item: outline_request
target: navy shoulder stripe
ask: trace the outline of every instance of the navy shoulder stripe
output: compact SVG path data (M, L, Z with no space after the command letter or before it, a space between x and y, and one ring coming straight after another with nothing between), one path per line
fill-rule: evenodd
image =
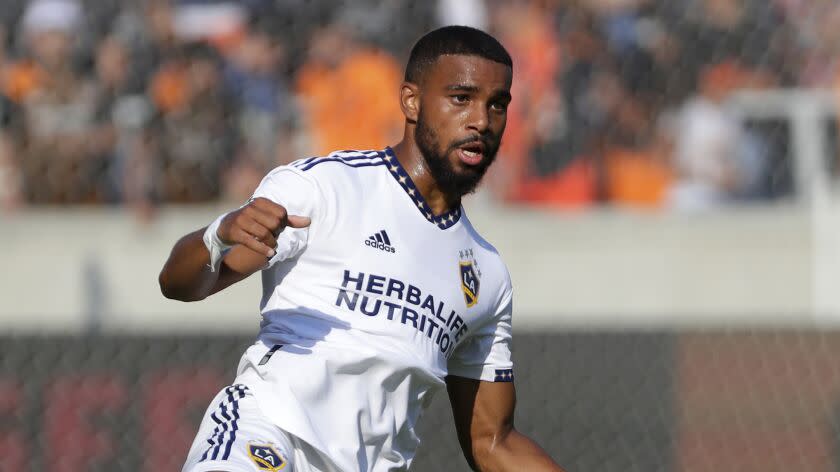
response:
M356 167L354 168L384 165L385 163L379 152L375 151L362 152L356 151L339 151L331 154L325 157L319 157L306 159L293 165L302 171L306 171L320 164L327 162L338 162L350 167Z
M320 158L319 156L314 156L316 157L311 157L299 159L294 161L289 164L289 166L297 168L301 167L301 166Z

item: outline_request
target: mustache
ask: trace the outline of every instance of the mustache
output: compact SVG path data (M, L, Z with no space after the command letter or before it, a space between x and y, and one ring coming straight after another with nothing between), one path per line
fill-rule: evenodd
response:
M486 149L494 149L498 147L499 141L496 137L491 135L483 136L476 136L472 136L455 141L450 145L450 149L455 149L461 146L472 143L482 143Z

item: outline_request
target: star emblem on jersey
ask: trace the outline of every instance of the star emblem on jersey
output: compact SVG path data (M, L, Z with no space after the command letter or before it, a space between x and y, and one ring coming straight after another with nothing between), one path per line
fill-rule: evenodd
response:
M395 248L391 244L390 238L384 229L375 233L367 238L364 242L364 244L370 247L378 249L388 253L396 253Z
M286 462L277 450L270 444L262 444L248 443L248 450L249 456L257 466L258 470L272 472L276 472L282 469L286 466Z
M476 263L472 249L459 250L460 259L459 263L461 287L464 294L466 305L468 308L473 306L477 303L478 299L480 284L480 272Z

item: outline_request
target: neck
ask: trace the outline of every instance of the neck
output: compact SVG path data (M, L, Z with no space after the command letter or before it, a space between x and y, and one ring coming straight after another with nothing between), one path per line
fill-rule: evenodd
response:
M461 195L449 195L440 188L430 171L422 154L415 141L409 137L407 133L403 140L391 147L397 159L414 183L420 193L435 215L440 215L456 208L460 205Z

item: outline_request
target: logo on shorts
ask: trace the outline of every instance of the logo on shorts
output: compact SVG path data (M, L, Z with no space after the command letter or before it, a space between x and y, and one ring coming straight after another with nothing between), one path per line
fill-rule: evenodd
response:
M259 470L273 472L279 471L285 467L286 462L276 449L270 444L260 444L250 443L248 445L249 451L249 456L256 465Z
M472 249L459 250L460 263L459 261L461 286L464 295L467 308L474 306L478 300L481 272L478 267Z

